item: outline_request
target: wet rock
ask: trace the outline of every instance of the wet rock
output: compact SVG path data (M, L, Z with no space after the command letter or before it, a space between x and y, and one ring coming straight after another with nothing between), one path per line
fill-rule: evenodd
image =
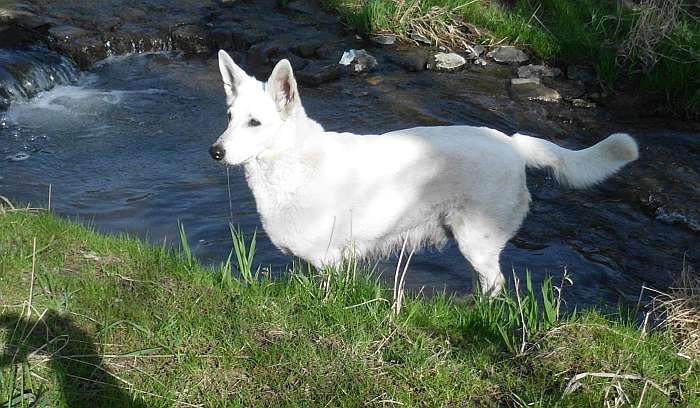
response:
M339 79L341 74L341 67L337 64L327 64L317 61L309 64L302 70L296 72L295 76L301 83L314 86L318 85Z
M593 102L580 98L575 98L571 100L572 107L573 106L579 108L594 108L597 106L595 102Z
M133 21L138 22L146 20L148 18L148 14L142 9L136 7L130 6L125 6L117 9L116 15L123 20L128 21Z
M44 19L39 17L40 11L37 7L28 2L16 1L12 1L8 2L0 2L0 26L8 24L17 24L31 28L38 26L44 23Z
M286 4L286 8L297 12L302 14L306 14L311 15L318 13L320 10L317 5L313 4L314 2L307 1L301 0L296 1L291 1Z
M410 72L416 72L425 70L428 64L428 55L421 53L412 53L404 55L398 54L393 54L388 57L393 63Z
M487 65L487 61L482 58L476 58L473 62L474 65L482 66L486 66Z
M288 52L288 48L286 42L282 41L272 41L272 42L256 44L250 48L249 52L259 57L263 60L268 62L275 57L284 54Z
M56 26L49 29L49 35L57 41L67 41L85 36L91 35L95 36L97 33L90 32L81 28L67 25L62 25L60 26Z
M98 60L106 58L108 54L104 44L98 33L89 31L76 27L64 25L53 27L49 30L49 41L55 49L71 57L78 65L81 69L85 69Z
M608 94L604 92L594 92L590 94L589 93L588 98L596 102L601 103L605 101L608 97Z
M209 31L207 39L209 46L213 49L231 49L233 46L233 36L232 31L224 27L215 27Z
M232 34L233 48L241 50L245 50L256 44L259 44L267 39L267 35L263 32L257 29L248 28L238 25L233 25L229 27Z
M493 59L497 62L502 63L519 63L527 61L529 58L525 52L518 48L511 46L500 46L488 53L487 56Z
M291 53L286 53L270 59L270 65L276 65L279 61L283 59L287 59L295 71L304 69L309 63L309 61Z
M101 16L97 16L93 21L93 25L95 30L102 33L112 32L117 30L124 24L123 20L117 17L106 15Z
M560 94L555 90L542 85L539 78L512 78L510 84L511 96L514 98L524 100L548 102L559 102L561 98Z
M328 24L337 24L339 21L339 16L325 12L320 6L320 2L304 0L299 0L297 1L292 1L286 4L286 9L294 11L301 14L305 14L313 17L314 20Z
M12 48L32 43L42 38L32 29L14 24L6 25L0 24L0 48Z
M528 64L530 65L522 66L518 67L517 72L519 78L531 78L552 77L556 77L561 75L562 73L560 69L553 67L549 67L545 65L540 65Z
M312 39L310 40L304 41L292 48L292 51L296 54L304 58L312 58L317 56L316 51L324 44L322 40Z
M580 81L585 84L591 84L595 83L596 77L594 70L591 67L578 65L569 65L566 71L566 75L568 79Z
M465 65L467 60L458 54L454 53L439 53L434 56L435 64L435 68L441 70L449 71L453 71Z
M397 39L395 35L387 34L381 34L379 35L375 35L370 37L370 40L375 43L381 45L393 45L395 44Z
M207 41L207 32L202 27L194 25L183 25L173 30L172 37L174 48L188 54L193 54L208 52Z
M357 73L369 71L377 66L377 59L363 49L357 50L352 49L343 53L343 54L338 64L350 67L351 71Z
M110 33L104 35L104 44L107 55L118 55L128 53L138 53L156 51L167 51L172 50L173 46L171 39L167 32L162 32L157 30L132 23L126 23L117 31Z
M338 56L342 55L344 51L340 48L332 45L323 45L316 50L315 53L318 58L326 60L337 60Z

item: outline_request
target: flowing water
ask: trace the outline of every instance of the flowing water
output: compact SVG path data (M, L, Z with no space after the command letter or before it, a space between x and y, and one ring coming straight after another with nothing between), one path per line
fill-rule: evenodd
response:
M18 202L46 205L50 185L52 208L59 214L75 216L105 232L125 232L157 242L177 242L178 221L184 225L194 252L203 262L217 264L225 260L231 248L228 222L238 223L247 234L258 229L258 262L282 273L292 259L281 254L265 236L241 168L231 168L229 174L208 156L208 148L226 126L223 92L215 58L186 59L175 54L158 53L109 58L81 75L65 61L36 62L36 55L20 56L35 58L26 65L47 67L44 78L55 77L34 98L19 86L8 109L0 114L0 194ZM642 160L603 185L587 191L572 191L557 186L545 172L529 173L528 180L533 196L532 211L521 231L504 250L501 263L507 278L513 269L522 278L527 268L539 283L547 273L560 280L565 268L575 281L565 296L570 303L582 306L635 300L643 283L665 289L680 270L685 258L691 263L698 255L697 199L700 195L698 134L614 123L599 114L578 114L565 109L551 111L536 104L525 106L509 99L498 71L488 75L479 72L411 74L389 68L379 75L353 76L317 87L301 87L301 97L308 114L329 129L373 133L418 125L451 124L487 125L511 133L522 129L577 149L625 126L641 142ZM471 269L452 244L443 251L415 255L408 274L408 286L413 289L440 290L461 294L471 290ZM380 263L379 269L391 274L395 259Z

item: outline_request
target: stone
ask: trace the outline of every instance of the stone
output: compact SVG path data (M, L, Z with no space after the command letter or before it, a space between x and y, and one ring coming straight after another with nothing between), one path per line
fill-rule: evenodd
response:
M395 54L389 55L390 60L395 64L399 66L407 71L412 72L416 72L425 70L427 66L428 62L428 56L421 53L411 53L406 55L399 54Z
M143 21L148 19L148 14L142 9L131 6L124 5L126 6L120 8L116 11L116 15L122 19L128 21Z
M292 48L292 52L304 58L312 58L317 56L316 51L324 45L323 41L315 39L304 41Z
M64 25L62 26L56 26L49 29L49 40L55 49L70 56L76 62L81 69L86 69L96 61L107 57L108 54L104 43L100 38L99 34L95 32L89 31L73 26Z
M279 61L283 59L287 59L295 71L304 69L309 63L309 61L298 56L290 53L286 53L272 58L270 60L271 65L276 65Z
M267 43L260 43L253 46L249 49L250 54L255 54L261 59L265 61L269 61L275 57L287 53L288 49L287 47L287 43L283 41L272 41Z
M209 45L214 49L229 49L233 47L233 37L232 32L228 29L224 27L215 27L209 31L207 38Z
M318 85L339 79L340 78L341 70L339 64L325 64L319 61L317 61L309 64L302 70L294 72L296 77L301 83L314 86Z
M502 63L519 63L527 61L529 58L525 52L518 48L511 46L500 46L488 53L487 56L493 59L497 62Z
M597 106L596 103L580 98L575 98L571 100L571 102L574 107L581 108L594 108Z
M511 96L516 99L547 102L557 102L561 101L561 95L555 90L542 85L539 78L512 78L510 84Z
M568 79L580 81L585 84L592 84L595 82L596 78L593 68L585 66L577 65L571 65L567 66L566 75Z
M556 77L561 75L562 73L560 69L546 66L547 65L540 65L528 64L530 65L522 66L518 67L517 72L519 78L531 78L552 77Z
M193 54L208 52L207 41L207 32L202 27L193 25L183 25L173 30L172 34L173 44L176 49L182 51L186 54Z
M252 29L249 30L241 27L238 29L232 31L233 39L233 44L236 49L243 50L247 49L254 45L266 40L267 39L267 35L261 31Z
M387 34L378 34L380 35L376 35L370 36L370 40L375 43L381 45L393 45L395 44L397 39L395 35Z
M351 71L357 73L369 71L377 66L378 64L377 60L373 56L363 49L357 50L351 49L345 52L344 52L338 64L350 67Z
M466 64L466 60L458 54L454 53L439 53L434 56L435 63L435 67L441 70L452 71L457 69L461 67Z

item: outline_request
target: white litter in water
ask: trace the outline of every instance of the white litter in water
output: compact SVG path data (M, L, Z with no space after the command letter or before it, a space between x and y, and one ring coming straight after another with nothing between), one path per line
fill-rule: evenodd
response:
M24 152L20 152L18 153L9 155L5 157L6 160L14 162L23 161L29 158L31 156L30 155Z
M350 49L350 50L344 52L339 62L340 65L348 66L352 63L356 56L355 50L354 49Z
M377 60L370 54L366 50L362 49L359 50L351 49L344 52L339 62L340 65L348 66L353 65L353 66L355 72L360 72L369 70L377 66Z

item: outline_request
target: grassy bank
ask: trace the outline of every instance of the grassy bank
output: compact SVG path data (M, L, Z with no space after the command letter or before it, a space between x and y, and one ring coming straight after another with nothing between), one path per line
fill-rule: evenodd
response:
M508 1L474 0L321 0L326 6L339 11L346 23L364 33L391 32L407 37L413 32L420 32L437 44L450 45L459 48L463 41L493 44L504 42L528 47L536 57L553 63L565 65L575 63L592 64L602 85L609 88L623 80L628 84L632 82L657 100L667 102L672 113L691 116L700 115L700 6L693 2L678 0L649 0L639 5L632 1L590 0L518 0Z
M506 297L492 302L482 299L423 298L407 295L397 316L392 309L393 292L351 265L339 271L326 271L321 278L302 266L276 280L251 273L233 278L227 265L214 269L197 264L186 248L177 253L124 237L103 236L49 214L0 211L0 403L2 407L27 406L31 398L40 398L39 406L63 407L174 406L540 406L700 406L699 376L689 359L678 356L669 330L641 330L621 316L607 316L591 311L563 318L558 317L556 290L521 287L520 298ZM239 246L240 260L234 254L232 264L250 264L249 250Z

